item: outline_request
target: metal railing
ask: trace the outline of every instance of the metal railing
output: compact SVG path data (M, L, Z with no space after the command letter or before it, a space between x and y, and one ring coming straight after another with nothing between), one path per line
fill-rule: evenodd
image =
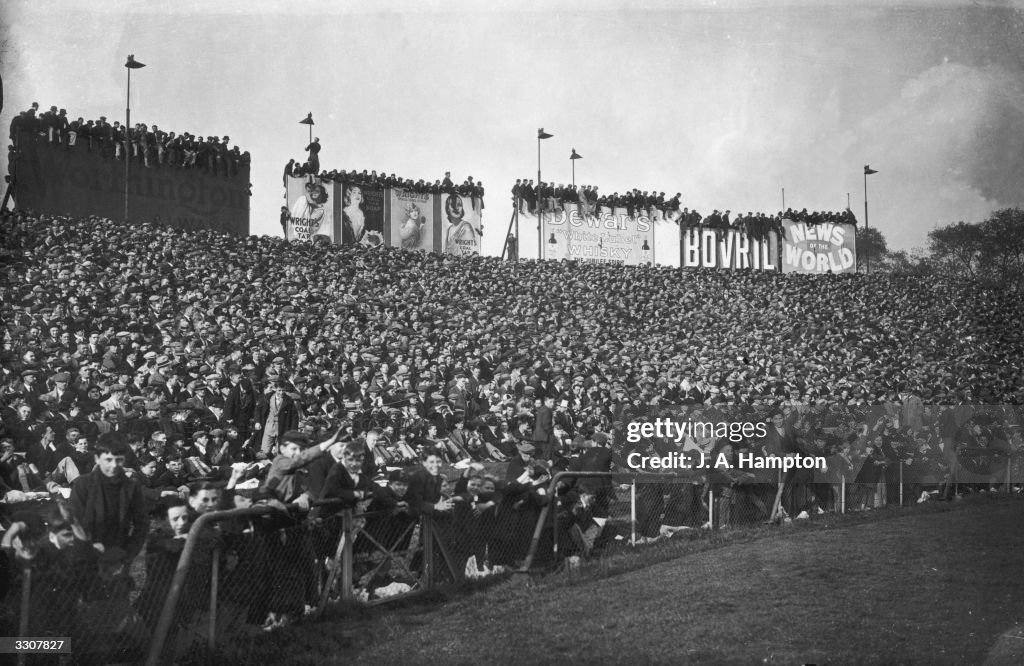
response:
M611 502L603 543L638 545L659 537L659 526L680 530L716 529L769 523L775 496L790 514L814 506L810 512L840 513L875 506L916 504L921 493L935 498L945 486L1012 489L1019 458L994 449L960 449L963 460L978 459L978 464L959 464L948 470L907 467L903 460L889 462L897 467L867 483L858 482L855 473L810 476L790 485L776 471L755 483L734 485L711 482L699 472L684 476L571 471L558 472L543 487L544 502L520 509L510 501L492 513L476 514L464 504L449 514L395 517L394 512L358 513L351 509L303 520L266 505L203 514L195 520L166 579L141 566L141 555L123 572L137 591L143 580L167 591L154 599L133 593L130 605L149 622L146 664L158 664L198 645L213 654L220 639L234 637L241 612L250 626L284 597L299 617L319 618L332 603L360 601L378 605L448 585L461 586L476 571L469 558L475 558L485 576L502 569L518 573L545 571L580 551L566 540L574 518L573 481L600 480L600 486L621 492ZM11 605L8 616L21 635L32 635L61 575L83 582L75 616L48 618L48 626L92 643L115 640L110 649L124 651L140 642L139 636L90 635L91 627L117 625L123 616L103 604L101 592L93 594L96 565L90 562L79 571L34 570L32 560L22 567L20 584L11 589L11 602L20 591L20 603ZM338 499L314 504L320 513L341 508ZM233 532L227 527L248 521L251 532ZM224 538L204 541L210 534Z

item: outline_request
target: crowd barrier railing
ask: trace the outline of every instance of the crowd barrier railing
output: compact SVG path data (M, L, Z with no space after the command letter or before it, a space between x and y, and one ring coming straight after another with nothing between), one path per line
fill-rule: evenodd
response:
M962 447L958 464L945 474L907 466L903 460L890 462L896 469L860 484L855 473L787 479L778 470L747 484L711 483L704 475L633 474L560 471L544 486L544 501L520 506L522 502L487 507L458 503L453 511L435 516L341 510L337 500L314 503L312 518L302 519L267 505L201 514L193 524L173 566L162 574L142 566L143 554L117 573L98 571L96 562L60 568L27 562L10 597L20 593L19 603L7 607L9 626L24 636L73 636L76 654L98 653L130 663L158 664L196 649L213 652L221 639L243 633L244 625L255 627L275 614L316 619L333 603L357 601L380 604L501 572L542 572L578 553L566 536L576 517L567 491L575 482L593 480L611 493L604 539L635 546L688 529L695 533L776 522L807 506L814 513L842 514L852 510L916 504L922 494L937 498L948 490L1013 490L1014 472L1022 459L1006 451Z
M274 616L288 615L291 620L318 618L331 603L358 600L357 588L364 590L361 600L374 605L413 596L447 583L460 584L464 578L445 540L438 537L436 521L430 515L397 519L394 511L357 512L350 508L339 510L339 500L315 502L312 515L302 520L290 520L277 508L264 505L202 514L192 525L178 561L150 643L146 664L164 664L195 647L195 637L205 638L205 649L212 655L219 638L241 633L243 625L256 626L266 616L263 629ZM207 613L198 626L187 614L196 610L195 592L208 593L193 582L209 579ZM239 523L264 520L284 522L281 526L238 533ZM220 536L206 557L200 556L204 547L210 550L210 536ZM315 515L325 509L338 511L329 515ZM380 585L381 580L391 580L388 586ZM384 592L375 599L369 595Z

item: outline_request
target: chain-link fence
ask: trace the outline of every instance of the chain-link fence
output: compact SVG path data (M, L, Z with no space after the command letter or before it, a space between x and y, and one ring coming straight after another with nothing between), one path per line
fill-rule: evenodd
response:
M595 557L613 544L637 545L704 530L735 529L832 513L914 504L953 492L1010 491L1020 460L1000 452L965 449L949 474L922 472L900 460L867 477L837 468L804 474L769 470L743 475L690 472L685 474L614 474L607 472L559 472L537 485L510 484L494 495L465 493L440 502L438 510L414 513L406 506L368 513L342 508L338 501L317 503L308 514L263 505L199 515L185 538L154 530L139 557L125 561L78 543L64 549L43 551L32 559L5 558L2 628L6 636L69 637L74 652L63 663L169 663L205 656L227 641L320 615L331 604L343 602L383 603L438 588L508 573L548 571L579 558ZM20 663L62 663L59 658L28 655Z

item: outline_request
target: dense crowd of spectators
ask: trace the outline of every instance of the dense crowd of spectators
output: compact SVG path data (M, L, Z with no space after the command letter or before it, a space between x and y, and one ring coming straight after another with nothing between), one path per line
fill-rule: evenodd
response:
M732 210L714 210L706 217L696 210L681 206L681 192L667 199L665 192L632 190L623 195L616 192L610 195L600 194L597 187L588 185L577 186L542 182L539 192L542 212L561 210L563 202L581 204L594 214L599 208L624 208L630 217L645 213L655 219L672 219L682 227L691 227L741 230L759 238L765 238L770 230L781 234L783 219L810 224L839 223L857 224L857 219L850 209L839 211L815 211L786 209L773 215L750 212L733 216ZM532 179L518 179L512 189L512 195L519 211L537 214L538 188Z
M178 418L182 435L236 426L243 441L263 425L256 413L278 385L295 401L295 425L327 432L343 417L358 429L381 428L392 443L403 442L414 451L430 434L446 439L460 427L451 459L509 456L519 423L536 402L550 397L566 433L609 424L618 405L635 402L735 402L770 405L786 399L881 404L911 390L929 401L1021 402L1021 379L1011 363L1021 349L1021 305L1009 295L967 284L902 277L844 278L701 272L664 268L620 268L560 263L505 264L490 258L456 260L392 250L378 256L340 247L298 246L273 238L242 238L148 226L124 227L104 220L51 218L29 221L26 253L32 260L8 266L3 316L7 325L3 356L5 402L22 401L37 418L47 409L56 414L78 406L78 418L141 415L155 402L157 418ZM250 409L240 416L233 408L240 385L249 393ZM824 284L838 307L813 305ZM113 399L119 409L102 408Z
M521 212L529 211L536 214L539 193L542 211L559 210L562 202L577 203L592 206L626 208L630 215L639 210L659 211L666 214L679 209L681 193L677 193L674 197L666 199L665 192L632 190L623 195L616 192L610 195L601 194L596 186L584 185L578 186L541 182L539 190L533 179L518 179L512 189L512 196L517 203Z
M644 418L667 417L680 424L686 421L756 423L768 422L767 436L736 440L697 435L680 442L654 438L623 445L621 456L665 456L680 452L704 456L705 464L712 465L722 453L735 469L715 468L708 473L692 472L684 474L683 482L647 483L637 486L638 531L645 540L670 535L679 530L701 526L708 519L708 504L715 499L716 527L769 520L781 472L736 463L741 453L758 462L772 456L818 457L826 462L821 468L792 470L786 474L779 518L804 518L827 511L863 511L901 503L919 503L931 500L948 501L957 492L984 492L1004 488L1007 480L1019 490L1024 471L1024 414L1018 405L926 405L917 395L905 394L882 405L808 404L796 401L775 411L737 405L674 407L646 410ZM654 474L666 478L681 475L676 470L654 470Z
M397 176L393 173L389 174L383 171L351 170L321 170L318 159L314 160L314 156L319 154L318 138L315 144L310 144L307 150L315 145L317 150L310 152L309 160L302 162L292 159L285 165L284 177L296 177L316 176L325 181L337 181L361 186L403 189L423 194L457 194L478 199L482 201L485 193L483 181L476 181L473 176L469 176L460 184L456 184L451 178L450 172L446 172L444 178L432 182L422 179L416 180Z
M138 123L128 129L117 120L110 124L104 115L97 120L70 119L65 109L53 107L39 114L39 103L33 103L31 108L16 115L12 120L10 128L11 144L9 148L10 159L17 160L25 141L38 142L60 150L98 152L104 159L130 159L143 167L197 169L209 174L227 177L237 177L240 171L247 171L252 161L249 153L229 144L229 137L197 136L187 132L178 134L160 129L157 125Z
M452 257L401 250L291 243L271 237L234 237L224 233L20 213L4 215L4 278L0 285L0 318L5 324L0 364L0 481L7 505L42 496L69 500L58 524L69 544L100 543L104 566L122 566L142 550L173 561L189 523L206 510L262 502L308 509L320 499L414 517L437 513L458 560L487 568L521 561L552 473L560 467L607 472L616 458L615 432L642 407L681 405L713 410L737 403L798 428L804 412L839 405L848 416L875 406L892 411L913 404L1022 404L1024 385L1019 362L1024 346L1024 306L1013 294L963 281L899 276L811 276L552 262L507 263L488 257ZM890 454L930 457L937 452L897 426L840 419L802 438L833 456L847 453L851 464ZM612 482L607 479L562 487L566 531L581 553L592 548L608 516ZM260 604L257 621L273 626L299 613L309 597L294 593ZM277 554L260 562L308 561L303 552L271 539L262 545ZM864 505L877 500L877 480L853 478L865 486ZM747 442L742 446L786 453L781 433L774 444ZM709 482L742 487L743 478L714 478ZM656 507L659 525L680 526ZM830 509L835 497L824 493L816 506ZM19 518L17 531L43 529Z

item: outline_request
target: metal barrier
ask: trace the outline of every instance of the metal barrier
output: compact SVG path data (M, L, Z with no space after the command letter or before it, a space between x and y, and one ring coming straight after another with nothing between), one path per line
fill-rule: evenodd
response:
M244 532L228 540L226 525L254 519L289 520L280 510L265 505L202 514L190 528L150 643L146 663L154 666L169 661L192 646L187 634L183 644L171 646L171 639L195 619L197 589L209 594L205 649L213 653L219 636L242 624L257 624L263 617L316 618L332 603L357 599L356 588L362 587L367 603L385 603L434 589L442 583L463 583L462 571L434 518L428 515L394 522L391 510L359 514L348 508L323 518L311 518L260 531L256 526L247 545ZM209 567L209 586L195 585L196 574L204 581L203 566ZM314 503L315 508L333 508L338 500ZM204 548L211 551L209 563L197 562ZM386 588L388 595L371 599L372 593ZM231 589L238 581L247 585L243 590ZM392 582L386 587L380 584L384 578Z
M22 563L10 573L21 578L10 590L17 621L3 628L10 635L45 637L66 637L74 647L75 658L82 661L117 662L138 662L143 658L148 634L141 616L146 598L138 594L143 578L140 558L115 565L104 563L91 545L84 545L79 551L67 550L59 554L43 556ZM26 663L25 654L19 654L16 661L20 664Z
M637 545L688 530L733 528L770 522L776 497L791 519L797 511L842 513L885 503L901 506L918 502L920 492L933 497L944 480L935 469L908 467L902 462L871 482L858 482L856 473L808 478L789 484L773 470L774 479L745 484L712 483L703 475L614 474L609 472L558 472L542 489L531 489L535 502L505 498L499 504L462 501L450 512L391 521L394 512L356 513L350 509L301 521L267 505L199 515L172 565L161 571L142 566L142 555L121 571L98 574L95 556L73 566L47 567L45 562L31 561L12 590L8 608L9 629L23 635L72 636L79 655L94 651L108 659L155 664L191 648L215 651L221 638L238 634L245 625L256 626L272 613L315 618L333 603L357 600L376 605L492 573L543 571L581 552L571 528L585 520L573 493L574 481L600 479L602 486L629 492L609 500L608 521L600 537L605 541ZM995 462L952 470L957 483L1012 489L1014 457L990 450L968 451L967 455L988 456ZM321 514L337 508L337 501L315 504Z

